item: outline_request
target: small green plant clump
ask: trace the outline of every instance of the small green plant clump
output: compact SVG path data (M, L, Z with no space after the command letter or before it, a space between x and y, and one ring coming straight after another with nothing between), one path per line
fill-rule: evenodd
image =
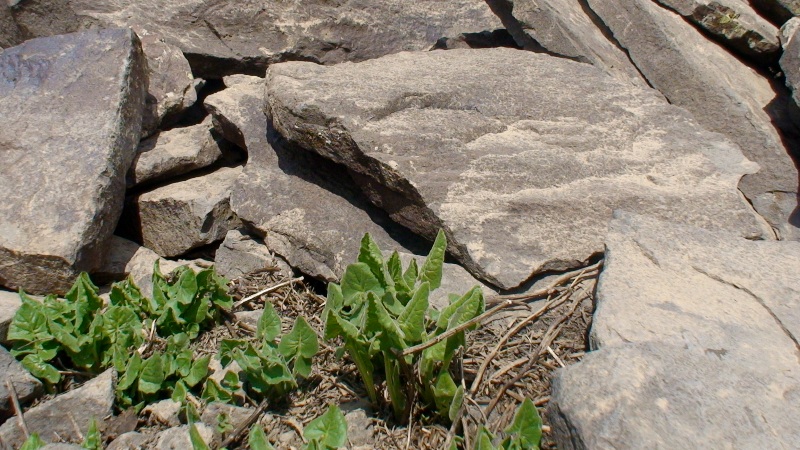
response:
M444 233L440 232L429 254L421 268L413 261L404 270L398 254L394 252L388 260L384 260L380 249L368 234L363 238L357 263L348 266L340 284L330 283L324 318L326 339L342 338L343 348L354 360L372 403L378 403L378 385L375 378L376 367L381 368L395 417L400 423L407 420L415 398L420 398L441 417L452 420L461 405L464 389L455 380L451 371L451 364L458 350L466 345L465 329L418 352L403 355L404 350L434 339L442 334L460 327L483 312L485 307L482 291L477 285L461 297L451 296L451 303L441 311L429 306L429 294L441 286L442 270L447 243Z
M542 422L534 403L529 399L525 399L523 403L518 408L513 421L504 431L505 438L496 446L492 443L498 440L485 426L481 426L478 431L475 440L475 445L474 450L538 450L540 444L542 433Z

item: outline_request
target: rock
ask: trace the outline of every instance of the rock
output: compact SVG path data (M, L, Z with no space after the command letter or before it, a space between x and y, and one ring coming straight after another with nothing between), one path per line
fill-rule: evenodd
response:
M259 320L263 314L263 310L253 310L249 311L238 311L234 313L236 320L245 324L249 326L254 329L257 329L257 325Z
M498 16L519 45L527 50L538 51L545 51L571 59L592 64L608 73L637 86L645 87L646 83L626 55L609 40L595 24L591 12L584 8L581 3L573 0L485 0Z
M263 79L250 77L249 81L240 80L231 87L207 98L205 104L219 126L217 130L230 141L241 140L249 155L243 174L234 186L231 198L231 208L244 222L264 236L264 241L269 249L286 259L291 266L308 275L327 281L337 280L347 265L355 261L363 234L368 231L383 249L407 249L392 236L401 236L405 230L399 230L384 213L373 206L352 182L344 169L314 154L298 149L284 147L282 141L270 131L263 113L264 97Z
M780 66L786 77L786 84L792 91L792 97L797 104L800 105L800 39L789 39L780 60ZM792 36L797 37L796 34Z
M222 157L220 144L212 133L213 126L209 118L200 124L183 128L176 128L169 131L163 131L141 142L138 147L138 153L128 173L127 180L128 187L151 181L161 180L183 174L212 165Z
M441 309L449 305L449 294L455 294L461 296L477 285L481 286L485 298L498 293L493 288L477 280L462 267L456 264L444 263L442 271L443 272L441 286L436 290L430 293L429 301L431 306ZM425 260L425 256L420 256L398 252L401 261L404 268L408 266L412 259L416 259L419 267L421 267ZM391 255L391 252L384 250L384 256L387 260Z
M142 47L147 60L149 79L148 97L143 119L143 136L149 136L157 129L171 126L179 119L182 112L194 104L197 99L197 94L194 87L194 78L188 62L179 48L166 43L158 37L153 35L141 35Z
M4 123L0 130L0 191L5 195L0 207L0 285L13 289L22 288L31 293L65 293L80 271L92 271L99 266L122 209L125 184L124 176L134 156L139 135L146 82L146 67L138 40L130 30L110 29L32 40L0 53L0 115Z
M150 420L154 422L172 427L176 427L180 425L180 421L179 416L181 407L181 403L168 399L149 404L142 409L142 414L150 417Z
M179 266L187 265L196 272L200 271L210 264L202 260L180 260L174 261L161 258L153 251L121 237L113 236L111 247L106 264L101 272L97 274L97 278L103 282L120 281L129 275L147 298L152 296L152 276L155 262L159 261L160 270L164 274L168 274Z
M48 444L41 448L41 450L82 450L85 448L78 445L62 443L55 443L51 444Z
M136 432L129 432L119 436L119 437L113 440L106 448L106 450L118 450L147 449L151 439L151 436Z
M779 37L781 42L781 46L785 49L797 31L800 27L800 18L794 17L788 21L780 28L780 32Z
M83 23L95 22L101 26L131 27L140 35L152 34L163 37L166 42L180 47L191 64L195 77L216 78L233 73L263 74L267 64L289 59L313 60L328 64L351 60L363 60L404 50L427 50L441 38L467 32L479 32L503 27L482 0L453 0L443 9L439 0L393 0L376 3L370 0L351 0L347 2L323 0L310 0L302 2L220 2L216 0L193 0L178 2L165 2L161 0L145 0L134 2L123 0L70 0L70 4Z
M656 0L662 5L671 9L711 34L724 45L740 55L764 62L774 61L776 54L780 51L779 32L777 28L759 15L743 0Z
M203 423L212 429L220 425L220 416L224 416L227 423L235 427L244 422L250 417L255 410L254 408L241 407L225 403L217 402L210 402L204 409L201 415L201 419Z
M182 426L168 429L159 433L153 449L157 450L184 450L193 448L190 437L188 424ZM214 436L214 430L201 423L194 424L200 436L206 444L210 444Z
M8 328L17 311L21 305L21 301L18 292L13 292L0 290L0 342L5 343L7 338Z
M796 426L800 418L800 366L797 341L800 336L800 282L796 275L800 260L800 242L749 241L734 234L671 224L640 216L619 213L610 226L605 264L597 290L598 304L591 332L591 343L599 351L591 353L583 361L562 371L555 381L551 417L555 419L559 448L603 448L605 442L616 442L619 449L669 446L699 448L718 448L721 441L733 448L791 448L800 436Z
M239 220L230 208L231 186L242 171L241 167L231 168L223 167L209 174L164 186L138 196L136 200L140 216L143 241L145 246L166 257L176 256L198 247L223 239L227 232L239 225Z
M547 413L558 448L564 450L609 448L609 442L618 450L650 448L733 449L738 448L766 449L793 448L800 438L796 424L800 421L800 390L797 385L798 371L768 375L755 375L743 365L721 360L715 355L672 345L652 342L622 345L618 348L589 353L581 362L560 371L553 383L553 392ZM769 361L762 359L757 364Z
M515 288L537 273L579 266L603 249L604 234L613 209L624 208L712 228L731 229L745 236L760 236L764 231L735 188L741 175L756 170L733 144L719 134L706 132L683 110L667 104L658 94L617 80L589 65L535 53L501 49L402 53L362 63L326 67L296 61L272 66L267 74L268 112L277 130L293 142L349 167L363 190L396 221L431 239L440 227L447 233L450 253L473 275L503 289Z
M72 33L80 30L85 21L78 17L69 5L69 0L37 0L29 1L9 0L0 4L0 47L11 47L20 44L26 40L38 37Z
M800 0L749 0L750 4L763 15L778 25L782 25L793 17L800 15Z
M20 404L24 405L37 398L43 393L43 387L41 382L30 374L5 348L0 347L0 376L3 381L0 385L0 419L4 419L15 414L14 408L11 399L11 394L6 382L11 381Z
M37 433L44 442L65 441L81 442L81 438L78 434L86 435L92 418L96 419L98 423L111 414L115 396L115 378L113 369L109 369L80 387L57 396L53 399L40 404L26 411L24 415L25 422L30 433ZM25 434L19 426L17 420L7 420L0 428L0 439L7 445L17 448L25 441Z
M745 361L758 359L797 365L795 340L800 339L800 281L795 275L800 263L800 242L749 241L728 233L709 231L661 223L639 216L621 215L611 223L607 241L607 261L598 286L598 303L591 335L597 347L654 340L705 351L719 350L724 358ZM766 362L755 365L767 368Z
M269 248L259 239L243 233L239 230L232 230L227 233L223 242L215 254L215 266L218 273L226 278L233 279L243 275L264 269L273 269L280 273L282 277L289 278L293 276L293 271L286 261L270 252Z
M760 169L757 173L745 175L738 186L751 203L761 205L756 208L782 239L800 239L800 221L792 218L797 203L787 210L783 208L778 195L796 196L798 191L798 171L787 149L800 148L796 138L798 119L793 117L796 106L781 94L779 88L712 42L674 13L658 6L650 0L588 0L589 5L602 19L651 85L663 93L672 104L687 108L701 125L708 129L725 135L739 146L747 158L759 164Z
M366 413L364 409L355 409L344 414L347 425L347 437L349 442L352 447L363 445L375 445L375 439L373 438L374 428L370 418Z

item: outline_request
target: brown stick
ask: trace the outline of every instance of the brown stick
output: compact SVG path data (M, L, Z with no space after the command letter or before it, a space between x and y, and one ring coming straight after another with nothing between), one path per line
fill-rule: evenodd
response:
M237 302L232 307L235 308L240 306L264 294L272 292L281 288L295 283L304 280L303 276L285 281L264 289Z
M25 421L22 409L19 402L18 396L12 381L10 379L6 379L6 384L10 393L11 398L14 409L17 416L18 423L20 427L23 431L26 439L30 437L29 430Z
M563 274L558 277L546 287L529 293L510 295L498 295L487 298L486 303L491 304L499 303L505 300L527 301L546 297L554 293L556 288L571 279L583 275L588 275L600 269L603 264L602 260L595 264L569 272Z

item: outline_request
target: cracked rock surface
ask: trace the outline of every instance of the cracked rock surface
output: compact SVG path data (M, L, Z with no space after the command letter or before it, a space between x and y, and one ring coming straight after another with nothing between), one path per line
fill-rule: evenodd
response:
M267 77L268 114L278 130L290 141L348 167L373 202L387 210L394 220L425 236L432 237L441 226L447 233L451 252L472 274L501 288L514 288L539 272L573 268L603 249L603 238L613 209L624 208L706 227L732 230L743 236L761 236L764 231L735 188L741 175L756 170L735 145L720 135L702 130L685 110L666 104L657 93L618 81L590 65L534 53L502 49L403 53L367 62L326 67L307 63L285 63L271 67Z
M616 442L615 448L651 448L659 445L698 448L719 448L721 441L733 448L791 448L800 438L796 424L800 422L800 279L796 276L800 261L800 242L750 241L733 234L684 226L620 212L610 226L605 265L598 287L598 305L591 332L592 345L598 349L580 363L560 372L550 410L564 444L559 448L601 448L604 441ZM582 436L577 441L567 435Z

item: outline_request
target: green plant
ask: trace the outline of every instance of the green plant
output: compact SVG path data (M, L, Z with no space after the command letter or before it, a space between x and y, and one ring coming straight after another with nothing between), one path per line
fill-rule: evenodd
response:
M45 446L46 444L39 436L37 433L32 433L26 440L23 444L18 450L37 450Z
M232 372L228 372L220 385L214 380L208 379L202 395L203 400L213 400L232 401L235 390L242 386L256 397L262 398L271 395L279 395L297 386L296 375L305 378L310 375L312 358L319 350L318 337L302 316L297 318L290 332L279 339L281 332L281 319L270 303L266 304L257 326L255 343L244 340L225 339L220 346L220 357L223 367L228 367L234 360L242 370L243 383L239 385L240 379Z
M513 422L504 431L505 437L497 447L493 443L497 438L482 425L476 434L474 450L538 450L540 444L542 433L542 424L541 419L535 406L530 399L525 399L516 412Z
M307 442L303 450L334 450L344 446L347 442L347 423L344 416L337 405L330 405L327 411L321 416L313 420L303 428L303 436Z
M403 351L433 339L449 331L454 331L484 311L485 305L481 289L477 285L461 297L451 296L451 303L441 311L429 306L429 293L441 286L442 270L447 243L444 233L440 231L429 254L420 269L414 259L404 270L398 254L394 252L388 260L384 260L380 249L367 233L362 240L357 262L348 266L342 278L341 284L329 283L327 302L323 315L326 339L342 338L343 348L355 362L371 401L377 403L377 386L374 375L376 367L383 367L383 374L395 418L402 422L407 419L414 400L418 395L441 416L452 420L453 412L458 410L463 396L463 387L457 385L451 373L451 364L459 348L465 345L465 329L418 352L403 355Z
M20 292L22 304L9 327L8 339L13 342L12 352L32 374L46 381L50 387L60 381L62 375L56 365L69 369L97 373L113 366L120 375L117 385L117 397L121 407L166 395L176 397L202 382L208 374L209 356L195 358L188 344L201 330L217 322L221 311L231 308L232 302L225 289L226 281L209 268L196 274L189 267L179 267L166 278L155 263L153 277L153 298L145 298L130 278L112 286L107 307L98 294L98 289L85 273L81 274L63 300L50 295L40 302ZM153 348L154 342L159 342L158 350Z

